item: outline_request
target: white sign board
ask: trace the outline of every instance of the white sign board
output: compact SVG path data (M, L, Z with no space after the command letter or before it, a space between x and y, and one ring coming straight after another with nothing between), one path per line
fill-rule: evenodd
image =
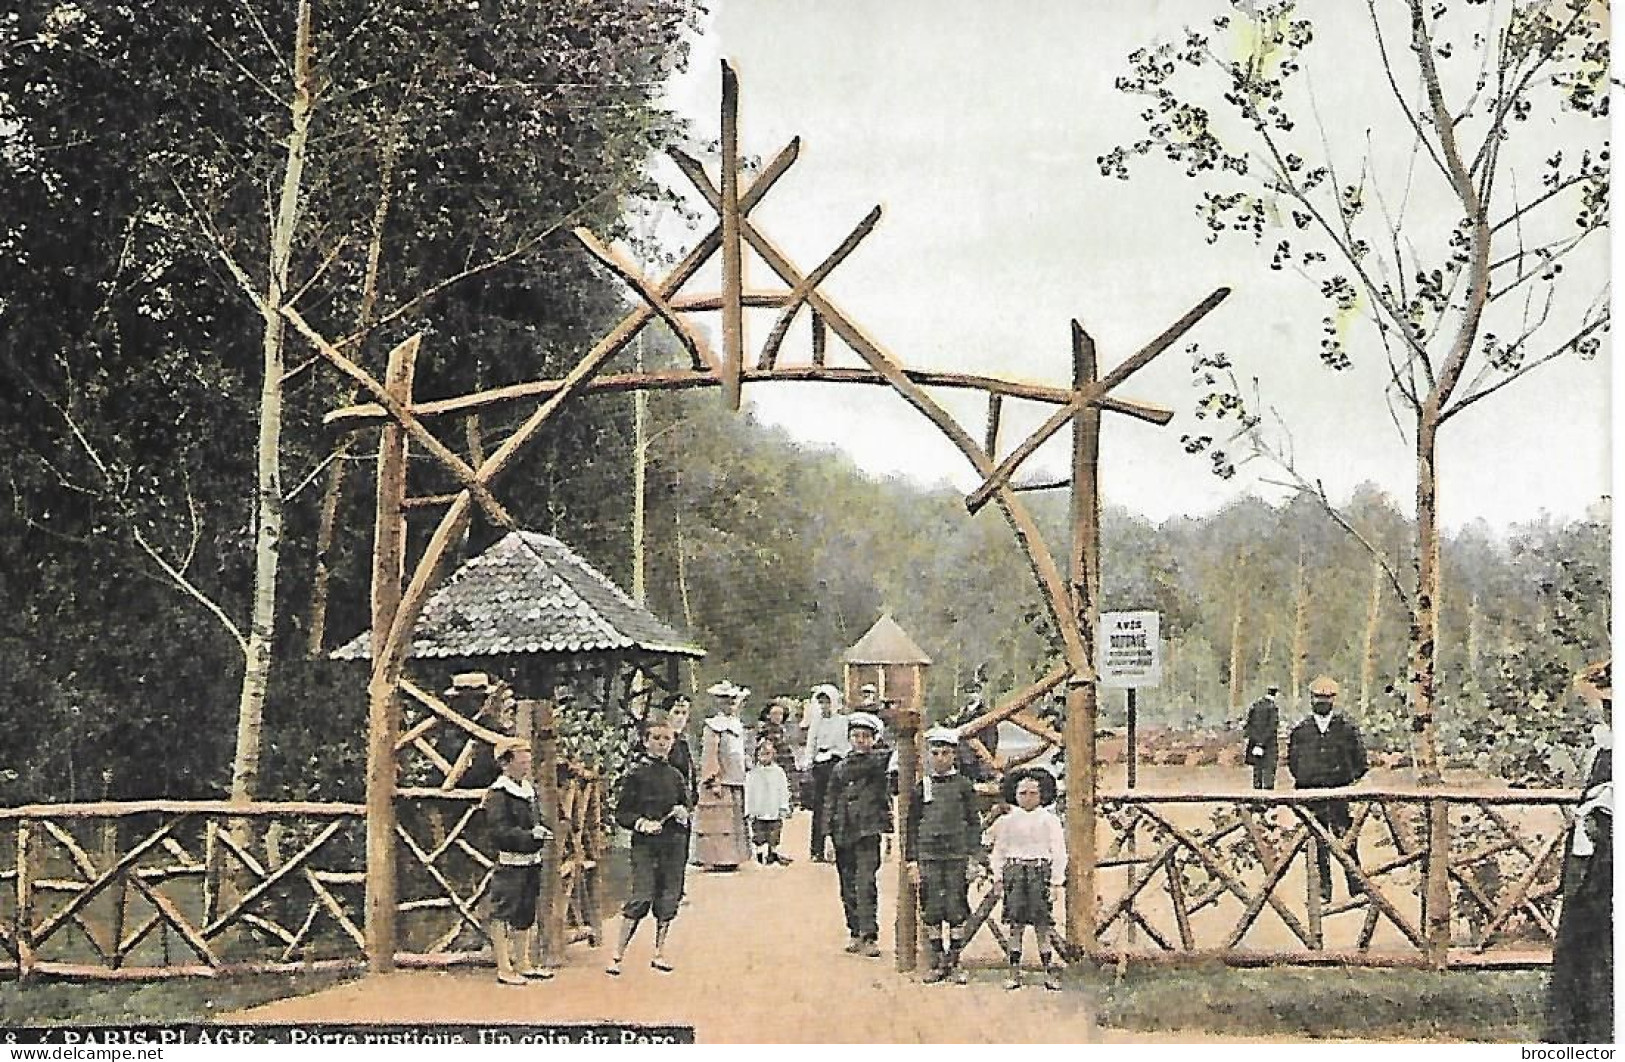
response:
M1155 611L1102 612L1100 619L1097 666L1102 686L1117 688L1155 687L1161 682L1160 614Z

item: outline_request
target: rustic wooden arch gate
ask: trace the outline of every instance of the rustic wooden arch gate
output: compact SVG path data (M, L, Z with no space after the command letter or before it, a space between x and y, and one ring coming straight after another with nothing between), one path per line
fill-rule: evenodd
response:
M1228 289L1218 289L1104 377L1098 374L1094 341L1075 320L1072 324L1072 386L1052 387L982 376L904 368L818 288L873 229L881 213L877 206L817 267L803 274L750 220L750 213L797 159L800 140L794 140L742 189L737 130L738 79L723 62L720 184L713 184L699 161L674 151L672 159L717 212L720 222L658 282L584 228L574 230L579 243L634 290L643 302L595 345L566 376L420 404L412 399L413 364L421 337L412 337L390 353L386 377L379 382L289 307L283 311L291 324L376 401L329 413L328 423L349 428L381 423L374 559L367 791L366 951L373 970L392 969L396 950L396 766L404 663L413 627L478 505L500 528L518 529L491 489L495 479L566 403L586 393L718 387L735 410L745 384L773 381L838 382L888 386L931 421L984 477L966 503L973 514L991 500L1000 508L1021 545L1064 648L1063 661L1053 672L969 725L970 730L1008 718L1050 742L1065 743L1070 772L1066 811L1072 852L1067 884L1067 940L1080 949L1093 944L1096 677L1093 665L1099 589L1097 460L1100 416L1103 409L1160 425L1172 419L1170 410L1114 396L1113 389L1167 348L1226 297ZM1011 478L1027 457L1068 424L1073 425L1072 548L1065 577ZM502 445L483 460L465 461L428 430L426 420L528 398L542 402ZM692 359L689 370L600 375L600 370L656 317L667 324ZM462 484L460 492L437 499L408 499L405 455L413 442L435 457ZM998 457L1002 403L1016 398L1056 407L1041 427L1002 458ZM986 434L980 444L929 395L927 388L969 389L988 396ZM437 500L446 509L404 587L404 510ZM804 306L812 315L812 350L808 364L782 364L781 351L789 326ZM780 311L754 365L744 359L744 311L751 307ZM1025 710L1034 700L1064 683L1067 701L1066 733L1058 735ZM746 244L778 276L784 290L746 289L743 265ZM721 292L683 296L683 287L720 250ZM721 311L722 351L714 352L682 315ZM865 368L833 366L825 360L830 331L859 357ZM904 739L917 730L918 719L903 719Z

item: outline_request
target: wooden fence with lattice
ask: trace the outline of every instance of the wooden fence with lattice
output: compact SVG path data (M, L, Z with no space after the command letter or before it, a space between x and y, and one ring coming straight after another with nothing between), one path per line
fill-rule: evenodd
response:
M1321 793L1245 791L1201 794L1118 790L1101 793L1097 960L1184 961L1211 958L1238 965L1309 964L1476 968L1548 965L1561 903L1561 870L1576 792L1484 788L1337 790L1348 802L1353 824L1346 837L1328 829L1313 812ZM1443 866L1438 892L1448 906L1448 918L1428 918L1430 870L1441 839ZM1332 898L1325 899L1316 848L1325 847Z
M359 969L364 967L365 807L359 803L158 801L0 807L0 976L60 976L87 979L133 979L257 972ZM483 905L494 863L479 811L482 790L409 789L398 792L399 962L402 966L442 966L486 961ZM559 817L565 827L557 869L566 903L565 942L601 939L601 872L606 843L602 785L594 772L567 767L560 772Z

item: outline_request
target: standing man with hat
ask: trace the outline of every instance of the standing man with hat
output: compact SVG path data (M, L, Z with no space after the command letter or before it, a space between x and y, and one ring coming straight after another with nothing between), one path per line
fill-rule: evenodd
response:
M934 728L927 733L927 771L915 788L904 854L910 876L919 891L919 903L931 958L931 969L921 979L930 984L950 978L960 985L969 980L957 964L965 943L963 929L969 918L968 889L969 861L983 859L981 818L973 782L955 769L960 736L951 728ZM944 922L949 927L946 939L941 932Z
M1354 723L1334 710L1339 687L1330 677L1319 676L1310 685L1311 714L1291 730L1288 746L1288 767L1297 789L1330 789L1352 785L1367 773L1369 766L1361 735ZM1348 800L1310 801L1308 811L1336 837L1345 843L1351 857L1358 861L1357 838L1351 832L1353 823ZM1315 844L1322 899L1331 899L1330 853L1323 843ZM1364 892L1364 887L1348 866L1344 866L1350 896Z
M552 971L533 967L531 959L544 846L553 834L543 821L540 805L530 779L531 753L528 742L510 739L497 745L495 753L502 772L485 793L483 810L498 859L491 885L491 913L488 925L500 983L507 985L524 985L527 978L542 979L553 977Z
M812 688L812 696L807 714L809 719L806 754L809 778L809 791L807 800L812 812L810 843L810 856L813 862L828 862L825 852L829 832L826 809L830 780L837 765L852 750L848 738L848 720L843 710L843 700L835 685L822 684Z
M878 958L878 899L877 876L881 860L881 836L892 832L893 824L885 755L874 750L883 727L879 718L868 712L854 712L847 721L851 751L834 769L825 801L825 816L833 842L845 918L850 937L846 952Z
M1255 790L1274 790L1279 750L1278 743L1279 713L1276 700L1280 687L1273 683L1266 686L1264 696L1253 702L1249 709L1244 731L1245 750L1244 762L1252 766L1252 785Z

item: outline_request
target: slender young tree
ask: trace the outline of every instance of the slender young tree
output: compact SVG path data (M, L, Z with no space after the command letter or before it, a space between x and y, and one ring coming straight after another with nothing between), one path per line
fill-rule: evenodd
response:
M1387 572L1410 617L1409 688L1423 779L1437 779L1436 723L1440 533L1437 500L1442 430L1452 419L1546 363L1570 353L1593 358L1608 327L1608 290L1597 259L1586 257L1607 225L1607 6L1595 0L1374 0L1322 10L1284 0L1231 0L1227 10L1182 37L1133 52L1120 91L1146 97L1144 136L1099 158L1103 174L1126 179L1139 159L1159 155L1203 188L1197 209L1213 240L1239 235L1270 256L1270 268L1302 274L1326 303L1319 357L1331 371L1346 370L1358 356L1381 356L1387 364L1384 400L1414 447L1416 526L1413 579ZM1219 386L1203 403L1205 412L1239 415L1245 447L1284 466L1294 487L1316 495L1349 531L1309 471L1300 470L1235 387L1224 391L1226 359L1209 355L1198 369ZM1351 64L1365 64L1386 91L1366 101L1353 131L1319 108L1314 89L1346 76ZM1361 13L1363 26L1323 35L1318 27ZM1234 470L1221 450L1213 456L1220 473ZM1187 448L1212 447L1205 436L1187 440Z

